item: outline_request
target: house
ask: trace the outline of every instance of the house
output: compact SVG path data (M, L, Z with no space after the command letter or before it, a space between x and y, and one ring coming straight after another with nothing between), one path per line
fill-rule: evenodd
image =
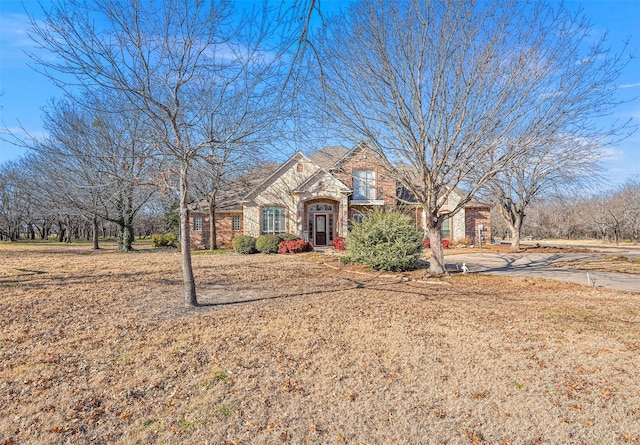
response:
M401 187L382 162L379 154L362 142L351 150L340 146L326 147L308 157L298 152L251 187L248 180L227 192L234 199L224 199L216 209L216 233L219 246L229 244L236 235L244 234L256 237L263 234L292 233L310 242L315 246L329 246L336 237L346 237L350 225L374 208L400 208L412 216L418 228L423 228L422 209L415 205L400 204L399 195ZM474 200L455 215L444 222L442 228L443 239L458 241L464 239L472 243L487 242L490 232L490 207ZM192 245L197 248L207 247L210 241L208 212L200 204L191 211ZM460 198L454 189L449 198L452 206L445 205L444 210L453 207L453 201ZM238 199L239 191L246 192Z

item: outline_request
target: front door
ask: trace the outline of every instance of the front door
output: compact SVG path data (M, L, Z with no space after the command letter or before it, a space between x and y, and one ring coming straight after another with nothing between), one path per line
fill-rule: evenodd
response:
M326 246L327 244L326 219L326 215L322 214L318 214L320 215L315 215L315 246Z

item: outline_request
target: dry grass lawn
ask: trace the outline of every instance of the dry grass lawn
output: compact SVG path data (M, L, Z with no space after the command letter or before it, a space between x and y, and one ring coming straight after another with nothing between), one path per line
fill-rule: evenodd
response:
M325 266L328 257L310 253L294 256L194 255L194 264L203 308L183 309L179 253L147 249L122 255L109 248L95 253L85 246L0 244L0 444L162 443L257 444L440 444L640 444L640 295L549 281L458 275L438 283Z
M554 262L553 265L559 267L571 268L585 270L591 270L605 272L614 272L621 273L640 274L640 258L629 258L622 256L608 255L599 259L585 259L579 260Z

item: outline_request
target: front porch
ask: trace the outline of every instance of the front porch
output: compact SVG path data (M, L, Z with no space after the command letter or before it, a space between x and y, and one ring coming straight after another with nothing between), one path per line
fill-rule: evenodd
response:
M302 202L301 222L302 230L300 235L305 241L309 241L316 247L322 247L331 246L333 241L336 237L343 236L346 231L343 227L346 220L342 216L341 202L335 199L323 198L316 198Z

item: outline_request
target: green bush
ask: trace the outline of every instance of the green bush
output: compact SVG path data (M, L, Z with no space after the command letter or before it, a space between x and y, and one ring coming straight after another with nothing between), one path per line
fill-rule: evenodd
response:
M295 241L300 239L299 237L293 234L289 233L283 233L277 236L279 236L281 240L282 241Z
M396 212L384 212L377 210L366 215L361 222L354 225L347 239L347 255L349 261L367 265L374 269L379 270L399 271L414 268L419 259L422 249L422 233L415 228L409 216Z
M257 251L263 253L272 254L278 253L278 246L283 240L280 236L274 235L260 235L256 240L255 247Z
M172 231L164 234L152 234L152 238L153 246L157 248L162 247L175 247L175 243L177 239L176 235Z
M245 254L252 254L256 252L256 238L246 235L241 235L236 237L232 240L232 244L233 248L236 253Z

